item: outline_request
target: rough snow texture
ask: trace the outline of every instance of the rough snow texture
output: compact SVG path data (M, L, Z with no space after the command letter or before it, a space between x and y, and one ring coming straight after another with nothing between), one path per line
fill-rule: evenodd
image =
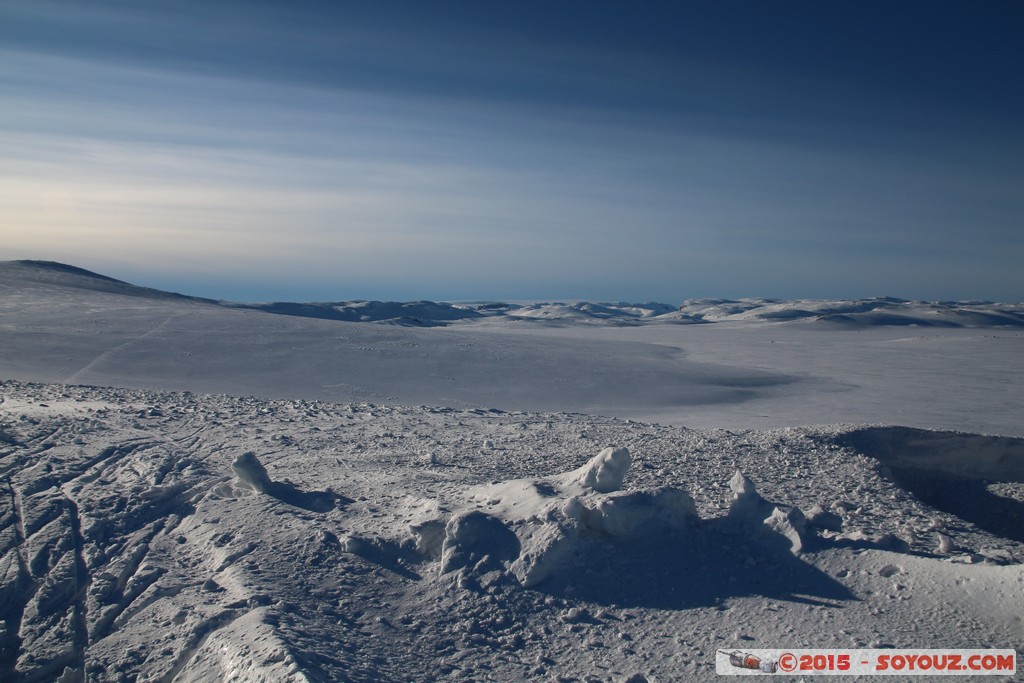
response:
M1022 440L956 435L957 448L988 463L975 511L934 508L894 478L883 461L951 444L952 434L887 428L831 427L734 432L696 430L584 416L253 399L5 382L0 385L0 649L1 680L131 680L565 680L707 680L718 647L1024 647L1019 613L1023 544L999 532L998 519L1024 505L1017 469L1024 455ZM609 442L628 449L631 462L616 490L601 492L571 476L604 450ZM248 451L257 455L273 485L262 495L239 479L231 464ZM914 486L958 485L971 480L953 464Z

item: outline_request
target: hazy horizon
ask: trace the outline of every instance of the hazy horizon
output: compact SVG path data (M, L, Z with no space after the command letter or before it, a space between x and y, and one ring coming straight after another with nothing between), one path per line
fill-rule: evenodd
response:
M678 301L691 297L860 298L885 295L917 300L1024 300L1019 264L1024 248L1024 134L1024 45L1018 39L1024 8L1019 3L871 2L849 6L804 2L651 3L641 11L605 1L485 7L465 2L381 2L365 7L322 3L223 2L208 6L104 0L85 9L65 0L43 0L0 7L0 78L6 97L0 116L0 198L5 224L0 259L53 259L141 285L207 297L238 300L431 299Z

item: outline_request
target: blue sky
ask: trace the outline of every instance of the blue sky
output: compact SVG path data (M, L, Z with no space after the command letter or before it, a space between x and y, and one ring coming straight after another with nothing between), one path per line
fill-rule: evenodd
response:
M0 257L60 260L134 282L200 295L247 300L324 300L353 298L681 300L693 296L857 297L1024 299L1024 40L1024 5L1019 2L601 2L218 2L21 0L0 4Z

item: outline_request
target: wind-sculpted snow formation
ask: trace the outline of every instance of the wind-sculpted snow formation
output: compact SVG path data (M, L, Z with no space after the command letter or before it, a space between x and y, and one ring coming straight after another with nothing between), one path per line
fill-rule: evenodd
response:
M1022 540L984 522L986 517L1024 505L1024 440L913 430L843 426L749 431L697 430L582 415L263 399L4 382L0 392L0 680L166 681L705 680L712 674L716 649L742 647L1023 647L1019 599L1024 577ZM921 501L921 487L962 483L985 489L975 521ZM909 475L928 453L937 453L927 482ZM984 464L975 474L949 455L954 449Z

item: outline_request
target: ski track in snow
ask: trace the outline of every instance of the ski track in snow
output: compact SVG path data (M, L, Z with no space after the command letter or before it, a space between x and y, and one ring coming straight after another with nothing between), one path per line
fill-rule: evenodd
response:
M927 454L971 453L1009 511L1024 485L1022 440L858 426L731 431L698 430L593 416L261 399L7 382L0 384L0 467L5 504L0 523L0 667L3 680L28 681L87 676L89 680L405 680L701 680L713 674L715 649L741 647L1021 647L1022 542L992 532L955 514L925 504L889 471L905 472ZM632 463L604 494L569 476L608 444L628 447ZM661 527L665 516L650 504L670 489L688 492L696 514ZM232 462L254 452L272 481L264 494L232 474ZM778 507L777 519L810 520L798 538L784 521L775 533L760 521ZM514 572L536 560L546 564L538 582L523 585ZM953 458L931 456L929 469L959 477ZM737 468L758 487L755 497L735 494ZM474 537L471 524L492 530Z
M166 327L171 322L183 314L171 314L149 331L133 339L129 340L101 353L86 365L65 379L63 383L72 384L80 382L82 378L86 378L91 371L102 363L112 361L118 353L154 335Z

